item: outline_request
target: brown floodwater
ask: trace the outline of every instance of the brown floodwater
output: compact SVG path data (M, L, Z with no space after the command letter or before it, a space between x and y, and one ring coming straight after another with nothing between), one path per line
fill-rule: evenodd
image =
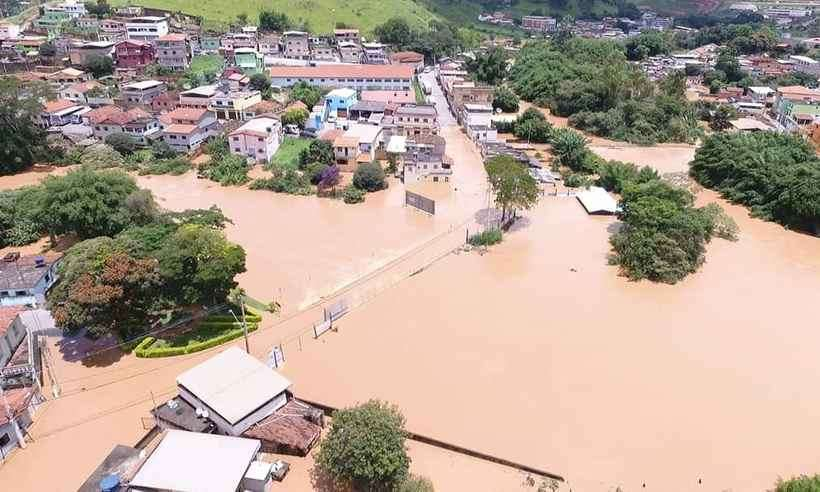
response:
M284 373L294 381L295 394L334 405L346 405L376 397L400 405L412 430L567 476L571 490L654 490L659 491L766 490L777 477L820 471L816 425L820 412L820 397L812 389L820 374L813 306L820 298L820 241L749 217L744 208L723 204L742 229L739 242L712 241L702 270L674 286L627 281L605 262L612 218L587 216L572 197L545 197L499 245L486 254L453 253L394 286L395 274L378 288L381 292L340 320L338 331L287 343ZM226 232L248 250L248 271L240 281L256 298L282 297L291 312L447 232L487 205L479 158L459 132L448 127L448 145L458 166L454 191L424 190L440 198L440 212L433 218L402 207L402 185L368 197L366 204L351 206L335 201L221 187L191 176L139 178L141 184L153 189L162 205L173 210L217 204L235 221ZM65 362L55 344L51 350L64 395L44 406L30 432L34 442L0 466L0 484L15 483L15 490L74 490L116 443L135 443L150 422L142 420L153 403L173 394L176 375L222 348L179 358L149 360L106 354L85 363ZM431 476L441 490L512 490L522 477L503 469L411 444L416 471ZM302 315L266 322L251 338L252 353L264 358L272 345L304 329L319 315L315 308ZM668 150L622 146L647 163L677 171L685 157ZM699 194L699 204L719 199L708 190Z

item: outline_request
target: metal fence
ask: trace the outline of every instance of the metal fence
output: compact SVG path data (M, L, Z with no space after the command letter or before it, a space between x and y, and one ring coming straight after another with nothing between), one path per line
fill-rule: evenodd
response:
M406 191L405 201L405 205L409 205L432 215L435 215L435 201L431 199L410 191Z

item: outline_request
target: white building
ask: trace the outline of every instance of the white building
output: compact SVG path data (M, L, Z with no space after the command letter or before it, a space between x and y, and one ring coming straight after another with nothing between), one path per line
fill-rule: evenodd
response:
M185 153L198 149L201 144L215 132L218 125L215 115L206 109L198 108L178 108L161 116L160 120L166 120L170 124L164 125L162 138L174 151Z
M816 75L820 75L820 63L812 58L806 56L796 55L790 55L789 60L793 62L793 66L795 70L806 73Z
M52 255L22 256L13 261L0 261L0 306L31 304L36 303L40 304L45 302L45 294L57 279L56 266L61 257Z
M21 30L20 25L6 22L2 22L0 25L0 39L17 38L20 34Z
M143 491L218 492L233 492L247 489L244 478L257 458L261 445L260 440L174 430L168 430L161 441L129 482L129 489ZM269 489L271 483L267 483L265 490ZM256 480L257 474L253 473L252 477Z
M153 80L148 80L127 84L122 87L122 95L123 99L127 104L132 105L138 104L145 105L149 104L158 96L166 91L166 86L164 82Z
M461 121L467 132L469 137L475 141L483 142L484 141L495 141L497 138L497 132L492 126L492 122L493 110L491 105L469 104L464 104Z
M270 68L271 85L281 87L290 87L299 82L305 82L316 86L334 88L351 88L355 90L372 90L403 91L412 90L412 82L415 75L413 67L404 65L365 65L343 64L327 64L314 66L276 66Z
M240 127L229 134L228 142L231 153L255 160L269 162L278 149L282 140L282 127L279 119L263 116L249 120Z
M146 16L144 17L137 17L128 19L125 24L127 38L135 40L152 42L169 33L168 21L165 17L153 16Z
M232 347L181 374L177 379L179 396L193 407L206 410L220 433L232 436L239 436L255 424L272 414L287 403L287 392L291 385L290 381L255 358L236 347Z
M211 100L217 92L218 88L216 85L204 85L179 93L179 106L182 107L207 109L211 104Z

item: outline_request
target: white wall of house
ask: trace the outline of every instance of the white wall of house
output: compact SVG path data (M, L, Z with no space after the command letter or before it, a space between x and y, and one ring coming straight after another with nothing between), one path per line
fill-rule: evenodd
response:
M259 161L269 161L277 151L281 143L281 137L279 133L275 131L270 133L267 137L261 137L255 134L235 134L229 136L229 146L231 153Z
M252 426L270 415L287 403L287 396L284 391L235 424L230 423L184 387L178 385L178 390L180 397L196 408L202 408L209 411L209 417L216 425L219 433L231 436L239 436Z

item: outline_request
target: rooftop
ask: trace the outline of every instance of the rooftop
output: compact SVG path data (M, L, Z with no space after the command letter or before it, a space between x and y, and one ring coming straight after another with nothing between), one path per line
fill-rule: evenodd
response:
M390 57L393 62L400 63L420 63L424 61L424 55L413 51L403 51L401 52L396 52Z
M318 440L321 433L321 426L307 419L311 418L311 414L320 411L296 399L292 399L275 413L262 420L246 431L243 436L274 444L278 447L277 452L291 454L306 455Z
M325 98L331 98L333 97L346 99L345 98L355 97L356 91L352 89L348 88L340 88L329 91L326 95Z
M173 120L180 120L197 121L201 119L208 111L207 109L197 108L176 108L165 115Z
M120 445L116 445L103 461L80 487L77 492L99 492L101 489L101 483L104 478L110 475L117 475L123 480L130 478L140 463L140 450L132 447Z
M279 66L270 68L270 76L274 78L369 78L398 78L409 79L413 77L414 73L413 67L402 65L368 65L346 64L328 64L315 66Z
M189 135L194 133L200 128L196 125L184 124L171 124L163 130L165 134L166 133L170 134Z
M151 412L156 418L171 424L177 428L193 432L211 432L213 425L207 418L197 415L196 409L182 398L177 396L153 409Z
M160 81L154 80L148 80L144 81L136 82L124 85L123 88L124 89L144 90L156 87L164 84L165 83Z
M43 112L48 113L56 113L78 105L74 102L63 99L58 99L56 100L47 102L44 106Z
M380 126L368 124L360 124L354 123L349 125L349 129L344 134L345 137L356 137L359 142L372 143L377 139L382 130Z
M180 93L181 96L210 97L213 96L217 91L217 85L204 85L187 90Z
M171 490L183 492L221 492L238 489L241 481L250 464L255 458L262 444L258 440L174 430L169 430L157 447L129 483L133 487L160 490Z
M290 381L258 360L236 347L232 347L179 375L176 383L189 391L228 422L233 425L288 389L291 385Z
M30 387L25 387L23 388L17 388L6 390L4 392L4 398L8 405L8 409L14 417L21 413L28 405L33 395L33 389ZM0 412L0 426L5 425L9 420L6 411Z
M25 290L32 289L42 278L49 271L49 267L58 261L60 257L59 255L32 255L28 256L21 256L17 261L11 262L0 261L0 290Z
M359 143L359 138L354 135L344 135L338 136L333 142L333 147L357 147Z
M170 33L163 36L157 37L157 41L182 42L187 40L187 35L179 33Z
M23 312L25 308L24 306L2 306L0 309L0 337L4 336L9 327L10 327L17 317L19 313Z
M401 106L395 111L399 114L413 115L426 116L436 116L437 112L434 105L422 105L409 104Z
M249 133L266 135L275 128L280 125L280 121L276 118L265 116L261 116L247 121L241 126L229 134L231 135Z
M415 94L411 91L380 91L377 90L373 91L361 91L360 101L377 101L387 103L411 103L415 102Z

